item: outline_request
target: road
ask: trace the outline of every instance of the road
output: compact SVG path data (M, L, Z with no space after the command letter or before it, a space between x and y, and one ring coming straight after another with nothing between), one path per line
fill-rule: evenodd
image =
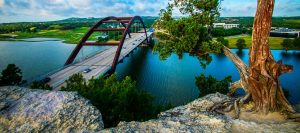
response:
M77 73L82 73L83 77L87 80L92 78L96 78L106 73L111 68L112 64L117 48L117 46L111 46L113 47L108 47L107 49L88 58L80 62L73 64L70 65L48 76L52 79L47 83L56 90L60 89L61 87L65 85L65 81L71 76ZM127 38L124 43L123 46L119 60L119 61L123 59L133 50L146 39L146 37L144 33L131 33L131 38ZM83 70L88 68L92 69L89 73L84 73ZM152 35L154 33L152 32L147 32L148 36Z

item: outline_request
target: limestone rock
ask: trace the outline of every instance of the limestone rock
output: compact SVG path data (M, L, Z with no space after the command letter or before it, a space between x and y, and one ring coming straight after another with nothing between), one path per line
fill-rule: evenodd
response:
M77 131L81 132L86 131L99 131L104 128L101 113L86 99L81 96L75 92L47 91L43 90L33 90L24 88L16 87L0 87L0 132L70 132Z
M197 99L186 105L182 106L176 107L167 111L160 113L158 119L154 119L144 122L134 122L136 121L128 122L123 122L119 123L117 127L111 128L100 131L105 133L114 132L121 132L119 133L128 132L150 132L173 133L181 133L185 132L190 133L198 132L202 133L211 132L227 133L225 132L248 133L273 132L277 133L286 132L300 132L300 123L291 122L273 123L259 123L248 121L241 120L232 118L224 115L214 113L208 111L214 104L230 98L225 95L219 93L215 93L206 96L202 98Z

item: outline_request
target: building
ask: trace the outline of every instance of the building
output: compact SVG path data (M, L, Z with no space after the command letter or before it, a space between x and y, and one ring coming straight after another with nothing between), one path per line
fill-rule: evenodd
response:
M223 27L225 29L238 28L239 26L239 24L233 24L219 23L214 23L213 22L214 28L218 28Z
M296 29L281 28L274 28L276 29L272 29L270 33L270 36L275 37L280 37L295 38L300 37L300 31L294 30Z

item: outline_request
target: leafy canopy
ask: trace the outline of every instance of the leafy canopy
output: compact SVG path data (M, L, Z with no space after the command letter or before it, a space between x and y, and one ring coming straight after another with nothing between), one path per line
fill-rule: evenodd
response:
M196 77L196 85L198 88L200 92L200 97L203 96L208 95L206 94L214 93L218 92L223 94L227 94L229 91L230 82L232 82L232 80L231 76L228 76L226 77L222 80L218 80L210 75L206 77L204 74L199 75L201 76Z
M26 82L27 81L22 80L22 73L21 69L20 69L14 64L10 64L1 72L0 79L0 86L18 85L19 85Z
M210 52L220 53L223 46L222 44L216 41L212 40L210 33L211 28L215 17L219 16L218 6L219 4L219 0L182 0L174 0L173 3L169 3L168 7L166 9L162 9L159 15L159 19L155 22L154 26L157 30L158 44L155 45L154 50L156 52L158 52L161 59L165 59L171 55L174 51L181 59L184 52L187 52L193 56L197 56L202 64L209 64L211 57L208 57ZM172 12L174 7L178 7L182 14L186 15L188 16L176 19L172 17Z
M223 45L227 47L229 46L229 41L223 37L218 37L217 40L219 42Z
M291 39L284 39L282 43L281 42L282 47L286 50L291 49L293 46L293 40Z
M246 47L246 41L243 39L241 38L237 40L236 45L239 50L240 51Z
M153 97L148 93L136 87L136 82L131 79L130 77L126 77L122 80L118 80L115 74L107 78L101 77L98 79L91 79L88 81L85 80L81 74L74 74L70 79L66 81L66 87L61 88L64 91L77 91L81 95L85 97L90 100L94 106L95 106L101 111L106 128L107 127L115 126L121 121L128 121L137 120L142 121L147 120L151 118L155 118L158 113L163 109L161 106L155 106L153 103Z

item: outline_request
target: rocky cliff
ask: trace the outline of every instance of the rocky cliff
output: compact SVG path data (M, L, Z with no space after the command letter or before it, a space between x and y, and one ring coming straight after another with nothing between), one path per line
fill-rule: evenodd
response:
M137 132L163 132L161 133L171 132L242 132L300 132L300 123L283 121L281 122L267 123L251 122L232 118L222 115L214 113L208 111L208 109L218 102L228 99L228 97L219 93L208 95L202 98L197 99L186 105L177 107L161 113L157 119L150 120L143 122L120 122L117 127L102 130L103 128L103 124L100 112L95 107L90 104L88 100L80 96L74 92L46 91L40 90L36 90L14 87L2 87L0 90L0 132L73 132Z
M85 131L99 131L104 128L101 113L86 99L74 92L49 91L39 90L33 90L24 88L14 87L0 87L0 132L69 132L78 131L82 132Z

